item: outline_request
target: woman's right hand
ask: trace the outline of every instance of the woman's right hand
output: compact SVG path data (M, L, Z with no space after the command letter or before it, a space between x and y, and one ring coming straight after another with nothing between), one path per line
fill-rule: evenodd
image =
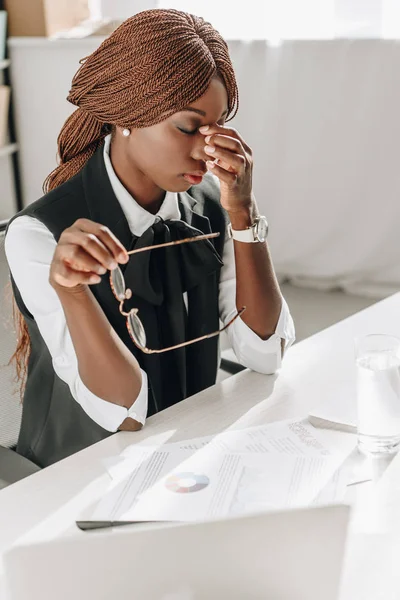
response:
M125 248L107 227L87 219L78 219L72 226L63 231L56 248L51 265L49 280L52 286L61 286L67 288L72 288L82 285L95 284L101 281L101 276L109 270L115 269L119 263L126 263L129 257Z

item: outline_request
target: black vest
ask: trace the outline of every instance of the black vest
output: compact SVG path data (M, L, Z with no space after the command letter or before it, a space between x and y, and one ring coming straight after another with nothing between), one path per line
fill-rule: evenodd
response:
M11 278L16 302L26 321L31 339L31 351L24 399L22 421L17 451L42 467L49 465L111 435L89 417L71 395L68 385L57 376L53 369L51 356L34 319L26 307L15 283ZM107 273L99 284L90 288L115 331L137 359L141 367L148 374L149 390L148 417L215 383L218 366L218 336L181 349L157 355L147 355L136 348L129 336L124 318L119 314L119 306L111 291ZM76 176L47 194L15 216L28 215L44 223L58 241L63 231L80 218L86 218L108 226L127 249L133 248L138 239L133 236L107 176L101 147ZM184 325L186 339L191 339L217 330L219 326L218 296L220 264L210 272L201 274L200 265L193 265L193 271L198 271L188 288L188 316L182 302L182 314L168 314L168 293L158 293L156 300L134 292L139 290L134 258L159 252L151 264L163 260L164 249L136 255L123 267L126 283L133 291L131 305L137 307L148 338L148 347L163 347L163 340L157 335L159 319L169 318L173 329L176 318ZM222 257L226 224L226 216L219 202L219 190L210 176L206 176L201 184L184 193L179 193L179 207L182 221L204 233L220 232L220 236L212 241L217 253ZM148 258L141 263L139 279L144 288L148 287L150 297L155 289L151 281L146 281L146 270L142 264L149 264ZM150 265L147 273L150 279L155 275ZM182 249L204 242L174 247ZM186 279L191 279L189 267ZM154 243L159 241L155 233Z

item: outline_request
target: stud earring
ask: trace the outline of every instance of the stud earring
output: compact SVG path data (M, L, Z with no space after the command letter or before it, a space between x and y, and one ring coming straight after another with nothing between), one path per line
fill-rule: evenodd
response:
M130 134L130 130L126 128L122 131L123 136L128 137Z

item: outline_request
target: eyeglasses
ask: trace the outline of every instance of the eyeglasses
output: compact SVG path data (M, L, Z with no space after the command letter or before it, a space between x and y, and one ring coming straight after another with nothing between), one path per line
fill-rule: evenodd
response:
M132 297L132 291L126 288L125 280L121 269L118 267L110 272L110 285L116 300L120 303L119 308L120 313L126 318L126 323L129 334L136 347L146 354L158 354L184 347L209 338L215 337L225 330L245 311L246 307L242 307L232 319L221 329L194 339L169 347L161 349L149 349L146 345L146 334L142 323L138 315L139 309L133 308L128 312L124 312L124 302ZM156 249L204 240L218 237L221 233L217 232L216 233L206 234L184 239L136 249L128 252L129 255Z

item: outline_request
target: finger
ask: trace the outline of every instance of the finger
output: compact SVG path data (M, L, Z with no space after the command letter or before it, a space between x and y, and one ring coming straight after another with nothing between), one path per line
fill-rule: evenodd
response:
M252 155L252 151L251 149L236 129L230 127L222 126L217 124L213 124L208 126L200 127L198 131L204 135L207 136L215 134L219 134L233 138L238 140L242 145L245 151Z
M91 285L100 283L101 278L98 274L94 273L85 273L80 271L76 271L65 264L59 263L53 271L52 276L53 281L61 286L71 288L81 284Z
M61 261L72 269L76 271L95 273L99 275L104 275L107 271L108 267L106 266L100 261L95 258L84 249L77 245L73 245L69 244L62 248L61 255L58 259ZM117 265L116 261L112 258L110 259Z
M233 185L232 184L236 183L237 179L237 174L229 172L225 169L215 163L211 161L207 161L206 164L207 168L219 178L222 182Z
M129 258L127 251L120 241L116 237L106 226L100 226L100 234L97 234L97 236L109 250L117 261L123 263L128 262Z
M244 149L240 140L225 135L217 134L212 135L205 136L205 143L209 146L216 147L214 146L225 148L230 150L235 153L244 155L245 153Z
M212 147L206 146L205 151L210 158L214 158L218 160L217 164L224 167L229 171L234 171L238 174L242 173L245 170L247 162L246 157L240 154L236 154L228 150L216 147Z
M107 226L102 225L86 219L80 219L75 222L74 226L86 233L94 235L99 239L100 239L117 261L126 263L129 259L127 252L123 245Z
M109 250L95 234L84 232L76 228L71 228L65 231L59 241L60 251L62 255L70 258L74 258L74 253L78 253L79 248L83 250L89 258L90 257L103 267L111 270L117 267L117 261Z

